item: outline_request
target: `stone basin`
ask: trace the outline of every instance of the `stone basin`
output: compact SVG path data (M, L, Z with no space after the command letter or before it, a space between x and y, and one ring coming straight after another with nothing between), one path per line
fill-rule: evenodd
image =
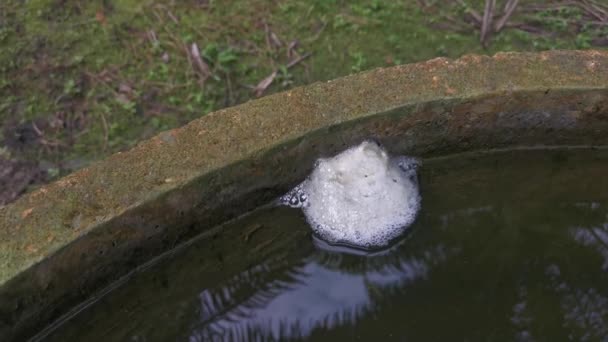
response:
M331 81L294 89L209 114L181 128L164 132L123 153L119 153L43 187L0 209L0 340L24 340L73 307L155 257L211 228L268 202L301 181L311 169L316 158L332 154L366 138L376 138L393 153L413 155L424 158L472 150L548 146L608 146L608 51L554 51L540 53L501 53L491 57L470 55L454 60L439 58L421 63L374 70Z

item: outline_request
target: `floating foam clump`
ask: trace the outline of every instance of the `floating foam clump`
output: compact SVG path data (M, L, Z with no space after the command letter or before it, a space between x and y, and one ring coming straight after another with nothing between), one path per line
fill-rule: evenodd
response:
M300 207L314 231L319 237L333 244L346 244L364 248L375 248L385 246L393 239L401 235L415 219L420 206L420 198L416 174L418 163L414 158L404 157L391 158L379 144L368 140L359 145L351 148L331 158L323 158L318 160L312 173L305 181L281 198L281 203L294 207Z

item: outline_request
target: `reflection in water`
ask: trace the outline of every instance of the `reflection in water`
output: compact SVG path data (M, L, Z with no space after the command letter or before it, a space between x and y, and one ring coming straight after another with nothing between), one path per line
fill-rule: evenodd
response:
M573 332L566 337L572 341L583 341L608 340L608 298L599 291L593 287L579 288L563 279L560 267L556 264L551 264L545 268L545 274L549 280L549 290L555 294L559 299L564 328ZM608 223L604 223L599 226L588 228L576 228L570 229L570 234L575 241L587 247L592 247L603 256L604 261L601 267L602 271L608 270ZM533 318L528 309L528 293L525 286L520 286L518 293L518 301L513 307L511 322L520 330L516 334L516 341L535 341L528 328L532 324ZM574 203L575 207L595 210L600 207L599 203L594 202L590 203Z
M603 225L598 227L584 228L577 228L573 229L571 233L576 241L586 246L593 247L603 256L604 260L602 267L602 271L608 271L608 223L604 223Z
M583 341L594 341L600 339L604 340L608 339L608 299L593 288L575 288L562 279L560 269L557 265L552 265L547 268L546 273L551 280L553 289L561 299L561 305L565 327L580 333L577 337L573 334L568 336L568 340Z
M574 325L582 330L585 333L579 338L583 341L594 340L601 337L608 340L608 298L600 293L595 288L581 289L571 289L568 284L561 282L556 287L557 291L563 294L562 301L562 305L564 312L564 318L567 324ZM598 226L587 228L575 228L570 231L574 240L585 246L592 247L603 256L602 272L608 271L608 221ZM548 272L553 281L557 282L560 274L558 267L554 265ZM591 210L596 210L601 207L599 203L593 202L588 205Z
M277 340L288 338L305 338L316 328L331 329L343 325L354 324L374 306L370 291L377 291L387 287L399 288L427 277L431 267L445 260L447 255L443 247L439 246L416 257L412 257L387 263L390 259L398 258L399 254L375 257L360 257L356 266L361 272L351 272L340 270L343 255L319 251L302 266L290 272L293 276L291 283L277 281L267 285L265 291L260 291L234 307L226 309L226 305L218 305L218 293L223 302L235 302L231 296L232 284L243 282L242 276L220 289L215 291L205 290L199 296L201 303L201 325L191 334L190 341L221 340L249 340L259 332L266 339L271 337ZM259 272L259 267L243 274ZM378 268L369 265L384 265Z
M608 339L608 326L606 325L608 312L608 298L598 293L596 289L591 288L586 290L575 289L573 294L565 295L562 303L565 313L564 319L569 323L571 322L584 332L582 336L580 336L580 340L584 341L595 340L599 338Z
M488 224L500 220L501 215L510 215L509 225L514 220L512 211L482 205L448 212L423 222L435 226L434 234L443 234L442 242L431 247L427 243L436 239L426 230L417 230L421 235L410 237L389 252L371 257L338 253L320 249L292 268L281 279L254 286L249 295L239 297L238 284L251 283L252 274L272 271L271 267L257 266L241 274L217 289L207 289L200 293L200 320L190 335L190 341L225 340L251 341L305 339L316 331L329 331L358 325L374 316L384 317L392 312L388 307L403 305L404 309L396 310L406 318L409 304L414 313L420 309L413 305L412 298L419 295L430 300L426 291L446 279L458 283L462 274L469 277L477 271L487 279L480 278L474 296L489 294L490 302L477 304L467 303L472 308L461 308L474 314L478 305L493 307L491 300L510 302L508 323L503 329L516 341L537 341L546 339L548 332L537 327L544 325L546 305L538 302L539 291L550 294L556 303L562 330L554 332L556 336L575 341L588 341L608 338L608 297L594 286L596 280L577 279L578 268L573 273L568 254L553 248L569 241L584 247L579 253L604 256L604 270L608 261L608 223L598 223L592 228L568 228L569 222L555 221L554 229L563 229L565 242L550 241L538 255L546 254L557 263L538 262L538 256L530 258L523 254L506 266L521 269L520 279L504 293L493 293L494 289L483 287L488 278L503 282L514 275L500 273L503 255L512 254L512 243L522 241L514 227L507 226L496 235ZM449 310L451 297L468 290L440 286L441 290L451 295L433 307L438 310ZM575 202L576 214L584 216L586 212L596 212L600 206L596 202L587 206ZM462 228L465 223L475 228L471 237L463 238L467 231ZM525 275L531 272L545 278L536 280ZM560 268L560 264L570 269L564 274ZM465 241L475 241L473 250ZM454 233L461 240L453 241ZM408 335L404 330L397 335ZM422 241L419 245L411 241ZM490 254L483 254L486 248Z
M533 319L527 309L528 305L528 295L527 290L524 286L520 286L518 289L517 303L513 305L511 320L511 322L516 329L515 340L523 342L530 342L534 340L529 330L528 331L529 327L532 323Z

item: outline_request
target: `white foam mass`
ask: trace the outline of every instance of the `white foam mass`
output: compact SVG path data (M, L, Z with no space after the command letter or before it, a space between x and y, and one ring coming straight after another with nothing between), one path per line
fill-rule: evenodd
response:
M420 198L416 174L417 161L413 158L403 157L391 158L385 150L375 142L366 141L333 157L319 159L311 175L302 183L281 199L283 203L295 207L301 207L308 221L317 235L330 243L344 243L366 248L385 246L393 239L400 235L415 219L420 206Z

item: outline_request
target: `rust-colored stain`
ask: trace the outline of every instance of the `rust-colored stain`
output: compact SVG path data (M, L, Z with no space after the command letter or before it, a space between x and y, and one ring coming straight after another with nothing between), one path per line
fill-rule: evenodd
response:
M0 210L0 317L15 317L16 322L31 316L46 320L53 302L79 292L57 275L100 286L104 279L119 276L129 262L140 263L173 246L189 233L188 228L174 225L189 216L203 217L249 191L263 191L295 181L303 172L288 163L312 163L315 153L334 151L344 144L372 134L408 151L452 151L453 146L479 140L475 133L495 130L496 136L551 124L560 130L555 139L561 138L569 128L587 123L585 134L574 137L584 142L608 142L608 133L599 131L608 121L608 51L551 51L539 53L501 53L491 56L468 55L456 60L437 58L426 62L375 70L290 90L211 113L178 129L164 132L122 153L118 153L27 195ZM37 293L40 302L31 302L21 316L9 310L20 305L18 296L11 296L18 288ZM564 108L561 116L542 116L542 108ZM516 141L517 136L503 136L501 143ZM38 284L54 283L53 291L41 288ZM542 130L543 137L554 137ZM527 111L528 117L516 116ZM493 141L476 141L482 145Z

